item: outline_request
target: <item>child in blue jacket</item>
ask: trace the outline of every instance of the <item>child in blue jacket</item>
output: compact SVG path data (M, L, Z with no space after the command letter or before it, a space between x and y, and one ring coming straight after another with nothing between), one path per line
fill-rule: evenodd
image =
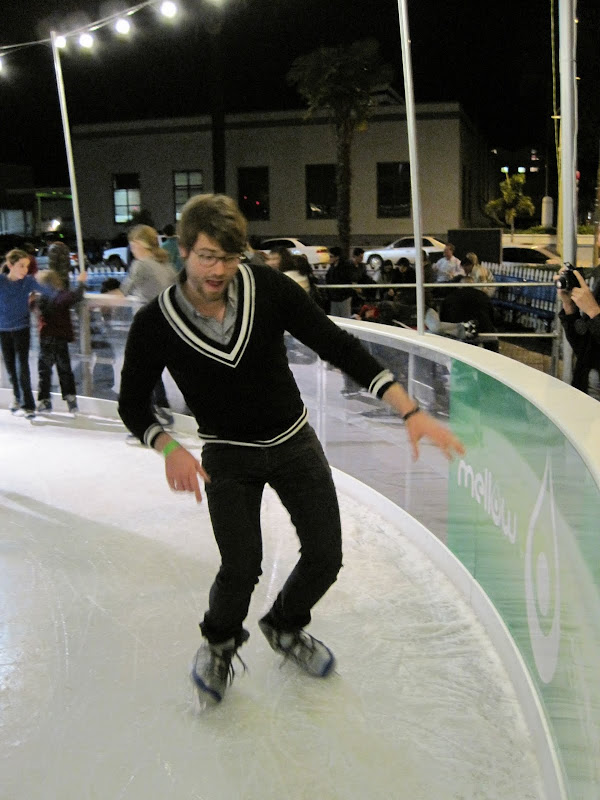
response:
M56 294L54 289L39 284L33 276L27 274L30 261L29 256L24 250L14 249L6 254L6 272L0 273L0 341L2 356L9 376L14 396L10 408L14 414L22 410L28 419L35 417L35 403L32 391L29 367L30 330L30 312L29 301L31 293L38 293L51 298Z

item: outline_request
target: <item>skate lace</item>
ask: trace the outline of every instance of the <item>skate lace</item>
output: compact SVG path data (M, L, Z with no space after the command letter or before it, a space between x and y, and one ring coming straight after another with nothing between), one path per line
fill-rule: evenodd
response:
M212 666L214 673L218 676L219 680L226 684L231 685L235 676L235 669L233 663L233 657L235 656L243 667L243 672L247 672L247 666L236 650L234 653L229 652L221 654L213 652L213 661Z
M317 650L317 640L302 630L296 634L294 642L289 648L283 649L284 655L284 662L289 658L300 664L308 664Z

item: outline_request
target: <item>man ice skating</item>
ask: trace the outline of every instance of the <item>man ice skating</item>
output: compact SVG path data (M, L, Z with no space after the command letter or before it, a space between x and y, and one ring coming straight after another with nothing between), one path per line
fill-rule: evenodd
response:
M271 646L313 676L326 677L336 664L332 651L305 630L311 620L311 610L336 579L342 560L340 515L330 468L315 434L307 420L307 412L287 362L284 335L286 331L389 404L404 418L415 458L420 438L428 437L449 456L464 449L451 432L421 410L387 370L363 348L358 339L337 327L298 284L267 266L240 263L247 239L247 223L234 201L225 195L199 195L187 201L177 229L184 266L176 283L136 314L127 340L118 411L126 425L140 440L164 455L167 482L174 491L192 492L201 501L199 478L203 479L214 533L221 557L220 569L210 590L208 608L200 625L204 641L196 655L191 675L202 697L221 701L232 669L231 660L250 634L243 628L252 593L261 573L262 550L260 515L262 492L268 482L289 512L301 545L301 557L259 626ZM152 387L165 367L170 371L196 421L203 446L201 463L166 432L151 412Z

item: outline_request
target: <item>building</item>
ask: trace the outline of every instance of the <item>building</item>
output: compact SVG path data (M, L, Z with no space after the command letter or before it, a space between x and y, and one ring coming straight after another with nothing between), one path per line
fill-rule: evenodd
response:
M20 165L0 164L0 235L30 237L34 238L50 231L69 236L74 236L74 226L72 202L70 190L66 188L34 188L33 167Z
M33 206L34 186L33 177L32 167L10 164L0 164L0 235L26 235L34 233Z
M212 189L211 116L107 123L74 126L72 134L83 233L85 237L111 238L126 228L133 212L143 209L149 212L158 229L175 220L188 197ZM225 117L226 191L237 199L250 222L250 233L255 236L290 235L331 244L336 240L335 138L332 125L323 114L307 120L302 110L229 115ZM443 236L449 228L486 225L483 208L495 190L489 150L478 131L455 102L417 105L417 122L424 232ZM406 116L404 105L380 105L366 127L355 134L352 153L352 240L359 244L375 244L412 231L410 177Z

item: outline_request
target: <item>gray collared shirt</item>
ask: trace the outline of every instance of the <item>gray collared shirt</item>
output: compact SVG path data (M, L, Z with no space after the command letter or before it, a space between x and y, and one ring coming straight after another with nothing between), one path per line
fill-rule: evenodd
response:
M183 271L178 277L176 285L176 300L188 320L203 334L220 344L227 345L232 337L237 315L238 301L238 287L235 279L230 282L227 292L227 303L224 317L222 323L213 317L204 315L197 311L184 294L182 286L184 282L185 274Z

